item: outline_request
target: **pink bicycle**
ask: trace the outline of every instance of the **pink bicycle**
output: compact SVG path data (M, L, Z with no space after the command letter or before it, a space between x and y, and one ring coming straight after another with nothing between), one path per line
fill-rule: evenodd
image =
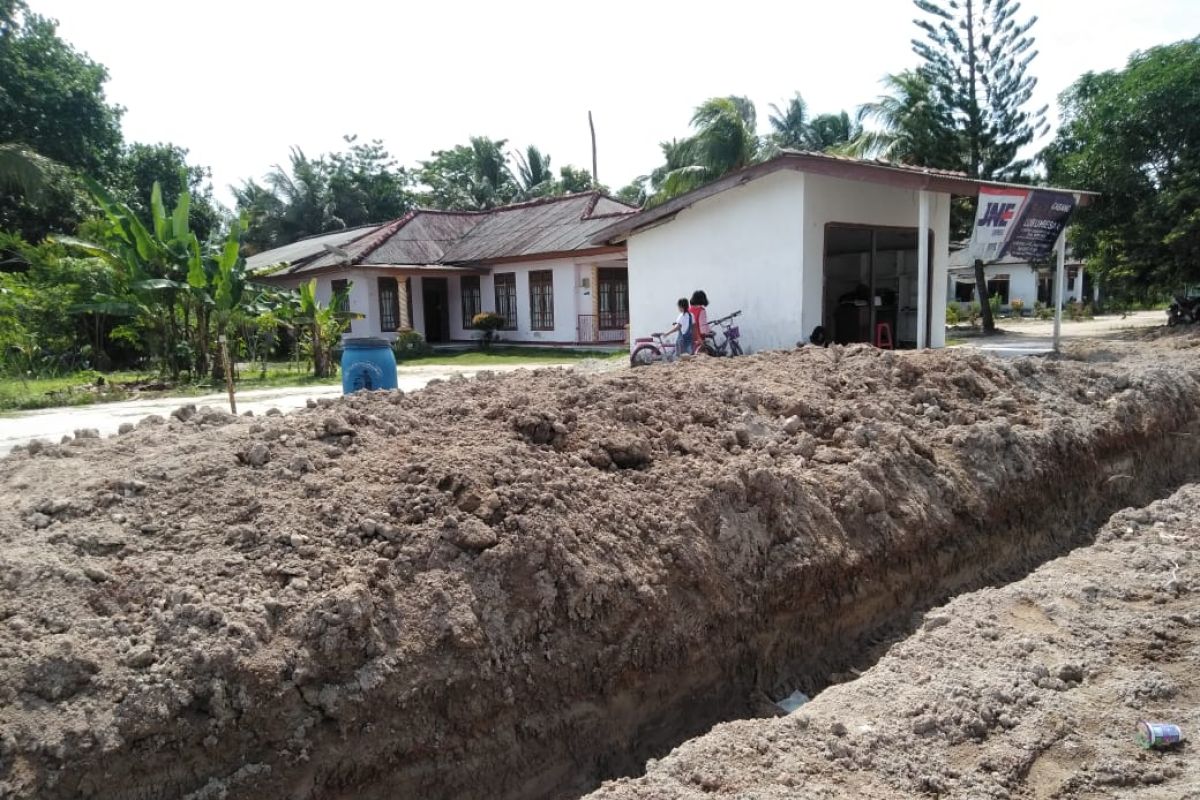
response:
M631 367L643 366L662 361L674 361L677 356L675 342L666 340L662 333L655 333L648 337L642 337L635 339L630 358Z

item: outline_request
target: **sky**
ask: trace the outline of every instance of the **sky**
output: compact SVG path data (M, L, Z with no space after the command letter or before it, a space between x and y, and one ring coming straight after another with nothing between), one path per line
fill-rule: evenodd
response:
M813 114L850 110L880 94L882 76L917 64L910 47L916 11L909 0L797 0L730 4L618 0L590 3L525 0L426 2L371 0L211 0L187 4L145 0L27 0L34 11L59 20L61 36L109 69L108 98L127 109L122 122L127 141L171 142L190 150L189 160L210 167L216 198L231 206L230 186L262 175L297 146L311 156L344 148L343 135L382 140L397 161L409 165L478 134L507 139L514 150L533 143L552 156L554 168L569 164L590 168L589 109L595 117L600 181L616 189L661 163L659 142L686 135L693 108L708 97L739 93L755 101L762 127L773 103L782 106L797 90ZM1200 0L1024 0L1019 17L1036 13L1035 105L1050 104L1052 124L1057 122L1057 96L1085 71L1121 68L1132 52L1200 34Z

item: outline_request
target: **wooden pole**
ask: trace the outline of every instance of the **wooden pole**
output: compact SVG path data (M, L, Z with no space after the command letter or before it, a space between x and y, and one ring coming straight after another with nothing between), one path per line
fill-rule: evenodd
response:
M1065 227L1057 241L1055 249L1056 257L1056 271L1054 291L1054 304L1053 349L1056 354L1060 351L1061 341L1061 327L1064 296L1065 272Z
M589 109L588 114L589 126L591 134L592 154L592 167L593 187L599 187L597 163L597 150L595 128L592 113Z
M227 338L225 335L220 335L219 340L224 369L231 414L237 415L233 374L228 351Z

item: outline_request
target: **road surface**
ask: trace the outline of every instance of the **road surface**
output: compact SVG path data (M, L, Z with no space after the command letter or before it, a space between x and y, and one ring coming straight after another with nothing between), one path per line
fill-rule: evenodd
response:
M137 421L154 414L166 417L175 409L190 403L199 406L207 405L228 410L228 400L225 392L188 397L168 397L36 410L0 416L0 456L6 454L14 447L38 438L57 443L64 435L70 435L77 429L97 429L102 436L116 433L121 423ZM259 416L271 408L277 408L285 413L305 406L309 398L329 397L341 395L341 384L254 390L239 392L236 397L238 413L252 411ZM398 387L406 392L421 388L434 379L446 379L454 375L470 377L481 371L504 372L524 368L530 369L557 366L570 367L570 363L554 364L539 363L520 366L462 367L458 368L413 366L398 370Z
M1010 357L1025 355L1043 355L1053 351L1053 320L1024 319L1020 320L1001 319L996 322L1002 333L992 337L972 337L955 347L976 349L989 354ZM1166 325L1166 311L1139 311L1125 315L1109 315L1073 322L1063 319L1061 333L1063 341L1083 338L1102 340L1109 337L1115 337L1134 330ZM947 338L954 338L955 334L951 331Z

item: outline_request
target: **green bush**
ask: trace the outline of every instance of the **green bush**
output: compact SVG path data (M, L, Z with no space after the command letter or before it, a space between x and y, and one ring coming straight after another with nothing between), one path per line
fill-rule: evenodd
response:
M1037 319L1042 320L1052 319L1054 315L1053 309L1038 301L1034 306L1034 314Z
M969 325L975 326L978 324L981 316L981 305L979 301L973 301L968 305L967 314Z
M428 355L433 351L420 332L405 328L400 331L393 342L392 347L397 360L412 359Z
M957 325L960 321L961 317L959 307L957 303L951 303L947 305L946 314L946 325Z
M1010 307L1014 315L1020 317L1024 309L1024 301L1019 298L1015 298L1010 301Z

